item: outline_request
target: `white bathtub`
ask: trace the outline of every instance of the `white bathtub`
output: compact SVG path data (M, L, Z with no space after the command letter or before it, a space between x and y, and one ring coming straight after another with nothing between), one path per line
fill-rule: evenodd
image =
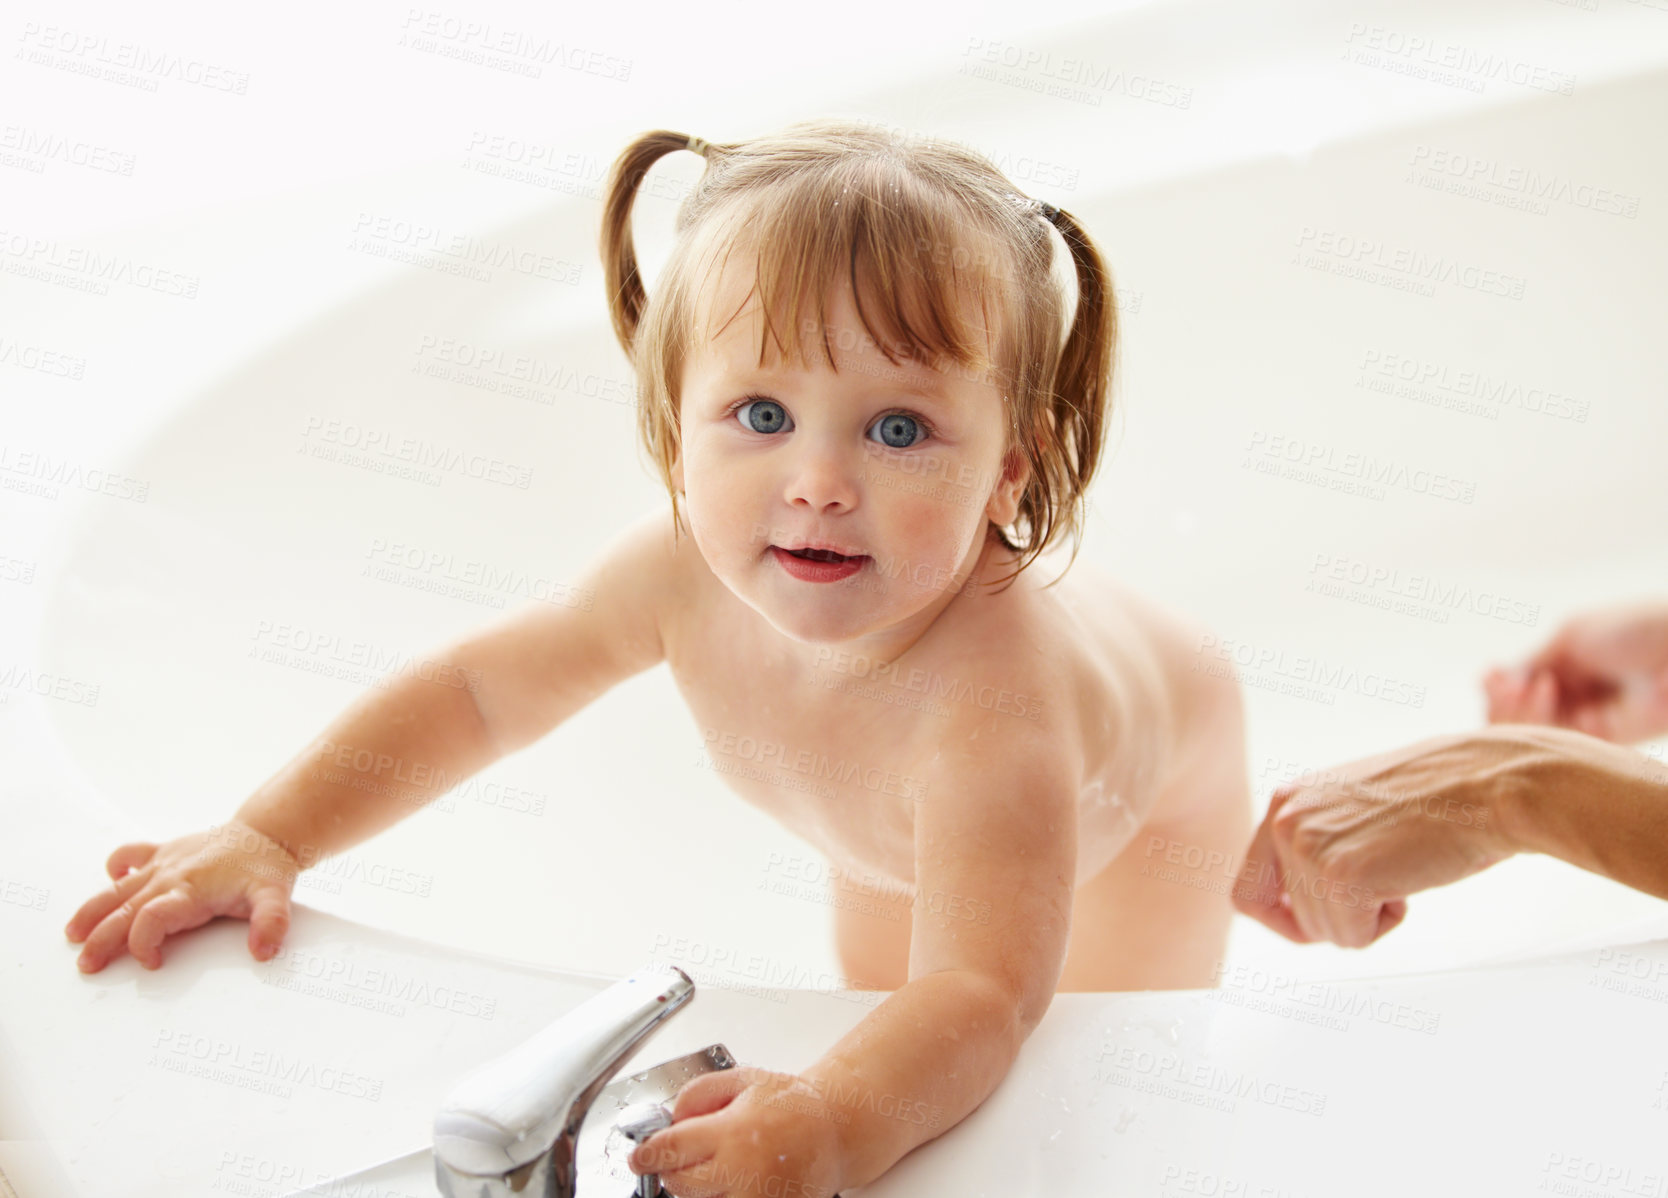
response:
M521 600L488 584L461 598L431 589L439 570L377 572L395 545L560 587L635 513L664 501L636 454L626 365L608 330L595 254L600 172L631 134L662 125L725 141L764 128L744 86L700 87L718 58L598 25L591 45L634 47L631 84L587 70L531 81L407 44L396 15L293 41L85 17L107 47L20 61L10 82L41 102L41 127L135 161L131 177L55 158L7 172L0 334L35 354L1 359L0 662L15 666L0 714L9 770L0 861L10 985L0 986L0 1170L55 1194L280 1192L286 1163L316 1181L421 1146L435 1099L456 1072L650 959L686 967L708 1000L652 1044L642 1064L715 1039L783 1069L807 1063L866 1008L839 988L823 892L767 893L760 882L819 859L699 769L700 735L661 668L634 679L454 795L302 879L296 951L472 977L502 1017L393 1016L279 985L284 962L257 967L226 920L168 943L157 975L126 959L83 979L60 930L124 839L163 839L221 820L365 686L360 653L414 657ZM882 90L803 69L768 123L833 111L969 142L1086 224L1112 262L1124 315L1120 419L1082 556L1217 629L1247 677L1251 767L1259 803L1282 777L1481 721L1480 672L1535 648L1570 611L1662 588L1668 418L1660 398L1668 165L1651 115L1668 102L1668 11L1644 4L1339 9L1307 18L1165 3L1046 31L970 12ZM1642 1139L1665 1118L1626 1047L1659 1008L1603 985L1662 956L1632 944L1666 933L1661 903L1554 861L1522 858L1411 903L1407 922L1367 952L1291 944L1240 920L1226 963L1441 1013L1439 1035L1355 1020L1355 1036L1201 995L1062 996L1001 1091L971 1120L873 1188L940 1183L995 1194L1121 1178L1136 1192L1202 1193L1203 1174L1281 1193L1320 1193L1390 1124L1452 1151L1495 1131L1515 1137L1518 1190L1594 1161L1647 1171ZM1167 1045L1243 1071L1289 1063L1281 1083L1331 1097L1320 1120L1253 1103L1239 1117L1073 1071L1086 1046L1177 1029ZM266 1093L174 1067L204 1044L277 1046L355 1065L386 1097ZM532 471L527 489L448 472L436 486L312 455L333 422L481 454ZM501 269L487 283L391 258L402 222L530 249L579 266L577 285ZM248 72L246 96L176 80L151 93L77 70L126 39ZM1596 1099L1529 1098L1497 1077L1567 1041L1574 1023L1604 1025L1578 1080ZM561 377L530 398L435 374L445 341L532 358ZM644 258L656 265L694 156L674 155L637 215ZM351 154L363 125L342 64L377 82L376 102L413 120ZM100 296L70 286L76 249L152 269ZM1396 479L1367 495L1332 489L1324 462L1377 454ZM536 187L505 176L499 135L556 148ZM1474 1110L1485 1097L1502 1118L1458 1138L1398 1111ZM37 461L112 472L111 494L68 483L38 494ZM1090 103L1047 91L1063 74L1107 82L1126 71ZM1390 1170L1350 1181L1354 1193L1394 1193L1412 1177ZM200 145L229 131L248 133L211 174ZM1393 688L1314 682L1298 658ZM1423 1187L1468 1194L1487 1186L1457 1167ZM1394 573L1421 597L1341 580ZM266 1120L300 1111L300 1129L276 1137ZM1489 1019L1510 998L1523 1026ZM1430 55L1461 64L1435 83Z

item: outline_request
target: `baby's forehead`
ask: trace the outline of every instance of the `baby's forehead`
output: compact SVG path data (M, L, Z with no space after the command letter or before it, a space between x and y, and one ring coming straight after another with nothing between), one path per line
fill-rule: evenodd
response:
M902 330L908 314L883 309L890 297L866 295L860 312L849 279L830 286L818 302L804 287L797 306L778 293L774 311L766 313L751 261L731 262L723 272L715 272L693 306L692 356L703 368L731 374L830 369L883 376L889 381L940 388L971 377L976 383L989 381L999 319L969 291L959 317L985 352L965 364L944 352L910 342Z
M767 381L803 373L831 372L862 384L947 399L969 385L988 385L994 378L988 364L933 363L920 350L904 345L893 347L889 358L862 326L836 322L818 326L814 320L801 340L799 357L784 355L767 335L761 362L758 321L746 325L738 318L719 337L695 345L701 370L714 379ZM823 329L827 332L826 354L820 334Z

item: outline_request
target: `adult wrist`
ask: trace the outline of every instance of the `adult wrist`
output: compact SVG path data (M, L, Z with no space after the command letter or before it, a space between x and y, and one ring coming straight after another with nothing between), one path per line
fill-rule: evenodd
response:
M1496 806L1500 837L1515 851L1538 852L1568 860L1583 857L1593 830L1586 825L1597 813L1619 810L1618 803L1668 802L1668 767L1634 749L1568 729L1527 725L1511 727L1510 735L1520 744L1509 768L1500 772Z
M1496 773L1494 793L1490 797L1490 814L1503 847L1512 853L1532 851L1560 857L1560 831L1568 825L1560 816L1578 795L1603 782L1604 771L1590 750L1600 742L1571 730L1539 725L1510 725L1491 728L1492 735L1509 739L1514 746L1505 768Z

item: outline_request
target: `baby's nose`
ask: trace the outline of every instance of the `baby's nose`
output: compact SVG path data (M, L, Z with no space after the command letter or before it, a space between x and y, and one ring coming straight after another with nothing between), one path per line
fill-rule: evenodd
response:
M814 450L803 453L794 465L785 496L788 502L808 505L818 512L855 506L863 473L860 465L835 452Z

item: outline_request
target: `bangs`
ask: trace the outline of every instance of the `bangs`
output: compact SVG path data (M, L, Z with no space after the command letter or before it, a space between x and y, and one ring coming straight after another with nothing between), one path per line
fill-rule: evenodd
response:
M807 369L818 346L823 362L837 370L829 339L829 302L842 289L848 290L866 335L895 368L910 362L1008 388L1012 325L1001 318L1014 302L1013 270L989 240L964 232L977 227L974 214L902 173L880 170L869 160L855 169L800 173L740 196L705 222L693 258L698 262L694 328L708 341L756 301L762 315L758 362L762 369L773 360ZM751 264L751 285L732 311L715 311L722 280L735 280Z

